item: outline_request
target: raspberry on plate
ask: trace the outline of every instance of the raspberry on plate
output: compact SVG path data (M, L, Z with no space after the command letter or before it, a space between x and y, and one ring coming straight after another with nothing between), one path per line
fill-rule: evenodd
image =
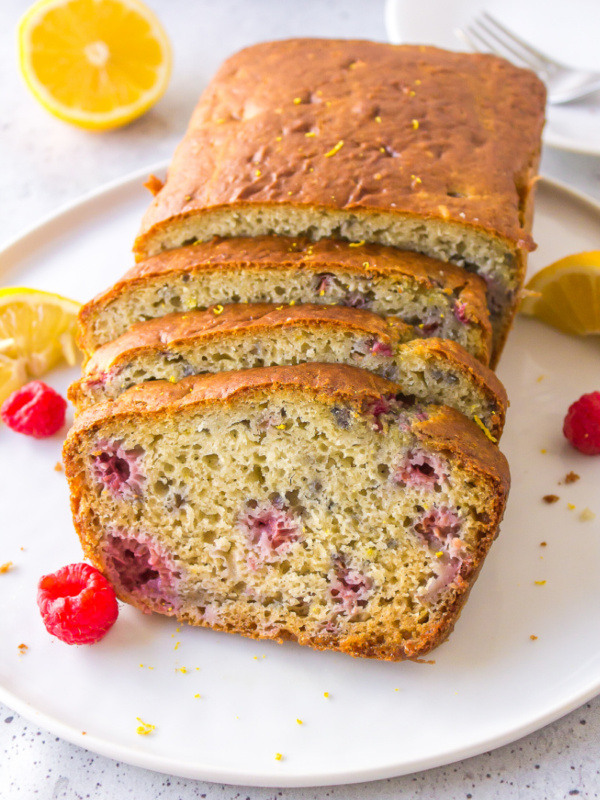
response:
M37 602L47 631L67 644L92 644L103 638L118 617L118 606L115 592L107 580L96 568L84 563L76 563L63 567L54 573L43 576L38 585Z
M564 421L563 430L564 435L573 446L581 452L588 455L600 455L600 392L596 391L582 396L570 406Z
M32 381L11 394L3 403L1 409L1 417L5 424L14 431L38 438L45 438L54 434L64 425L67 404L63 397L42 381Z

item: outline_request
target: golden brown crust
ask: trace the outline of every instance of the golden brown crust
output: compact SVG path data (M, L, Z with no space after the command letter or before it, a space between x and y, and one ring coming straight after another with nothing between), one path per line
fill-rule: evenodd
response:
M487 307L485 282L478 276L471 274L460 268L420 254L379 245L367 244L357 247L342 241L322 240L313 243L304 238L271 237L263 236L233 240L217 238L209 242L170 251L138 263L108 290L98 295L82 307L78 318L79 324L78 343L84 352L91 353L89 329L97 315L119 297L155 279L163 279L184 274L216 270L234 273L242 269L291 269L333 273L346 272L363 275L407 277L428 289L437 286L456 296L464 306L467 318L481 327L484 341L488 352L491 344L491 329Z
M167 182L145 215L135 251L143 258L150 235L169 221L215 209L271 205L385 212L452 223L501 238L511 252L532 249L527 204L544 118L545 88L535 75L495 56L449 52L426 46L398 46L366 41L298 39L258 44L236 54L225 62L198 102L185 137L175 153Z
M92 433L106 420L145 414L168 416L216 403L227 404L249 395L266 397L278 392L301 391L304 395L311 394L328 404L346 402L363 411L382 395L393 394L398 388L395 384L364 371L349 366L305 364L298 367L275 367L189 378L176 385L160 382L146 384L126 392L116 402L94 405L80 416L69 433L64 448L66 472L70 485L73 517L86 554L101 567L79 514L79 500L84 489L81 473L76 464L82 437ZM442 642L452 630L489 548L498 531L510 484L508 465L500 451L490 443L479 429L459 412L442 407L428 413L424 419L413 424L412 430L423 443L449 456L489 492L493 499L482 527L483 534L473 558L460 572L446 610L415 640L408 640L400 644L377 643L365 636L346 636L342 639L326 634L315 638L291 631L283 631L272 638L289 638L318 649L332 648L357 656L394 660L418 658ZM209 626L257 638L264 638L241 622L238 626ZM208 625L196 617L181 616L181 621L199 625ZM127 601L136 605L136 598L126 597Z

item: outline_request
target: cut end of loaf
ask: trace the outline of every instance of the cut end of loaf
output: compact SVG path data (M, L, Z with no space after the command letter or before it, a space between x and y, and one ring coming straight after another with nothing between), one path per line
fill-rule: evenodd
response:
M314 647L330 647L357 655L394 659L421 656L448 634L494 536L503 510L506 488L505 465L497 451L486 467L474 451L491 447L459 413L433 406L410 405L400 395L377 395L363 387L358 397L346 388L312 394L284 382L223 397L220 402L186 405L184 399L163 404L138 416L123 411L132 400L89 410L70 435L65 448L67 474L72 488L74 517L87 555L111 578L121 598L144 610L173 614L184 621L262 638L291 638ZM450 430L466 425L477 446L460 450L451 435L446 443L436 434L440 423Z

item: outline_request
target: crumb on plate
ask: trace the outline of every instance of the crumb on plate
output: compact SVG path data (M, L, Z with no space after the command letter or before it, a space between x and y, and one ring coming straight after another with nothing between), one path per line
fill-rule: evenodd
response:
M549 494L544 496L543 497L543 501L548 504L552 504L560 500L560 497L554 494Z

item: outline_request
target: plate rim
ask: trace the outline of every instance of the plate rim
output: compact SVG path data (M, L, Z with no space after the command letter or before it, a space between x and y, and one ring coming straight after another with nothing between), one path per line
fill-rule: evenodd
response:
M569 138L556 133L549 132L547 127L545 127L542 136L544 146L545 145L564 152L569 152L583 155L596 156L600 156L600 139L598 146L594 147L585 143L578 143ZM387 37L389 42L393 44L402 44L397 35L396 14L400 4L407 0L386 0L384 11L384 23Z
M248 773L236 768L223 769L206 764L183 762L114 742L106 738L89 734L83 735L81 731L50 714L37 708L0 684L0 700L26 719L69 742L101 755L152 771L180 777L241 786L273 788L294 788L352 784L396 777L451 764L512 743L573 711L600 693L600 675L594 684L573 693L557 705L528 721L515 726L501 735L490 735L485 739L457 749L451 749L407 763L347 770L306 774L299 771L280 774L277 778L271 773ZM118 179L110 181L64 205L9 241L0 250L0 258L10 258L12 250L26 245L29 238L60 222L60 218L106 195L126 189L149 173L166 169L169 163L166 159L133 171ZM540 184L569 196L600 217L600 202L560 181L540 176Z

